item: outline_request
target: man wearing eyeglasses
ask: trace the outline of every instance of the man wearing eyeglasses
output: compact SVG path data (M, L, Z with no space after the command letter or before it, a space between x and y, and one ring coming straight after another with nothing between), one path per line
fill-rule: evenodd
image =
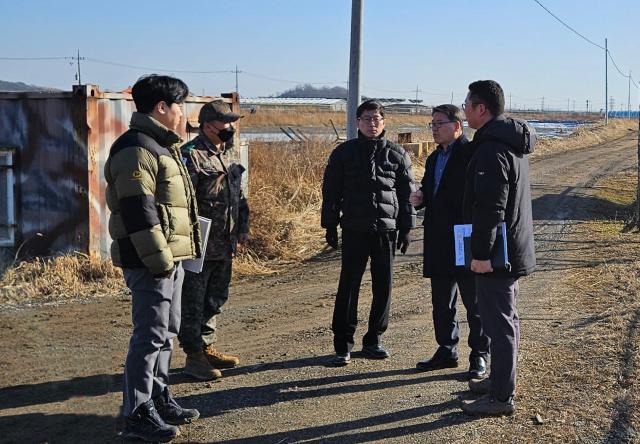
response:
M411 202L417 209L425 208L424 228L423 275L431 280L432 311L435 336L439 347L431 358L417 363L417 370L426 371L458 367L459 326L457 319L456 303L458 292L466 309L469 331L468 343L471 349L468 374L470 378L481 378L485 375L489 341L483 331L479 316L473 274L455 268L453 225L464 223L462 215L462 205L467 166L472 153L462 127L463 118L462 111L454 105L444 104L433 108L431 127L434 140L438 145L435 151L426 160L425 170L420 189L412 193Z
M391 295L393 264L396 247L404 254L409 244L409 231L415 224L415 211L410 202L411 187L413 176L410 158L402 148L386 139L385 134L384 108L380 102L368 99L357 108L358 137L341 144L330 155L324 174L321 224L326 230L326 243L333 248L338 248L338 223L342 229L342 265L332 322L335 354L333 365L342 366L350 362L357 322L357 307L361 280L370 257L373 299L368 322L368 330L363 338L363 356L372 359L385 359L390 355L382 345L381 336L387 330Z
M474 415L510 415L516 410L514 401L516 382L517 361L520 333L516 301L519 291L518 279L533 272L536 264L534 245L528 159L527 155L533 152L536 141L535 130L527 122L503 116L504 108L504 93L499 84L491 80L471 82L464 107L469 127L477 129L472 142L474 153L469 163L464 198L464 215L472 223L471 246L471 269L475 274L476 292L482 325L490 339L491 369L489 378L469 380L469 390L484 396L472 401L465 401L462 406L463 412ZM490 257L496 243L498 224L505 222L508 258L510 266L494 270Z

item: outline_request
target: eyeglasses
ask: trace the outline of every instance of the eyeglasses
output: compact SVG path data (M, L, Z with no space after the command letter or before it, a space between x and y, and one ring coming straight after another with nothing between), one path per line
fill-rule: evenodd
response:
M372 117L361 117L357 119L360 120L366 123L373 123L377 125L378 124L385 119L384 118L384 117L379 116L376 116Z
M428 124L428 128L431 129L437 129L448 123L454 123L457 121L438 121L436 122L431 122Z
M462 110L465 111L467 106L466 107L466 102L462 104L461 107ZM473 106L479 105L477 104L479 103L471 102L469 103Z

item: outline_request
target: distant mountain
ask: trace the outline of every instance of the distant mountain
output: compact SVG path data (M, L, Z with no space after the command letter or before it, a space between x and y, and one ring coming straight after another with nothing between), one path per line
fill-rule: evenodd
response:
M55 88L37 86L35 85L29 85L22 82L13 82L0 80L0 92L18 92L41 91L55 91Z

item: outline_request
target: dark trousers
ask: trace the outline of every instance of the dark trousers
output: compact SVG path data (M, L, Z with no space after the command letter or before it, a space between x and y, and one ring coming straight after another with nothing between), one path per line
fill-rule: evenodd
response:
M371 258L370 273L371 271L373 298L369 317L368 330L363 339L363 346L371 346L379 344L381 335L387 330L388 322L392 284L393 263L395 254L396 240L396 232L359 232L347 230L342 230L342 265L332 322L332 330L334 334L334 346L336 353L343 353L350 352L354 345L354 335L357 324L357 318L358 300L361 282L369 258Z
M232 273L232 258L221 260L205 260L202 271L198 274L186 270L182 292L182 317L180 331L178 337L181 346L186 354L197 352L216 341L217 322L215 317L222 312L222 307L227 301L229 297L229 289Z
M179 262L170 278L155 278L147 268L123 268L125 281L132 294L132 314L133 332L130 339L129 348L125 363L123 397L123 416L130 416L139 405L162 393L169 384L169 374L173 345L173 339L179 331L180 323L181 292L184 274L182 266Z
M468 345L471 349L470 358L479 357L487 358L489 347L489 338L483 330L478 309L475 287L475 276L441 277L432 277L431 281L433 316L433 320L436 340L439 346L437 353L441 358L458 358L459 329L456 306L458 291L466 310L466 315L469 327Z
M478 306L483 327L490 339L491 365L491 394L498 399L503 401L515 394L517 359L520 337L519 318L516 303L519 290L518 279L509 277L504 278L486 277L476 274L476 292L478 299Z

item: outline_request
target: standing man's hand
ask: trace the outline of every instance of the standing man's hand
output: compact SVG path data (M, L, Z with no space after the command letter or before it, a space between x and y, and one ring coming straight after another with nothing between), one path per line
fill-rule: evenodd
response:
M337 227L332 227L334 228L327 228L326 231L325 238L326 242L331 248L336 249L338 248L338 236Z
M248 242L249 238L249 233L239 233L238 237L238 241L241 245L245 245Z
M422 205L423 201L423 194L421 190L416 190L411 193L409 199L411 204L415 207Z
M491 261L489 260L480 260L472 259L470 266L471 271L480 274L488 273L493 272L493 269L491 265Z
M410 229L403 229L399 230L398 234L397 243L397 249L403 254L405 254L407 250L410 243Z

